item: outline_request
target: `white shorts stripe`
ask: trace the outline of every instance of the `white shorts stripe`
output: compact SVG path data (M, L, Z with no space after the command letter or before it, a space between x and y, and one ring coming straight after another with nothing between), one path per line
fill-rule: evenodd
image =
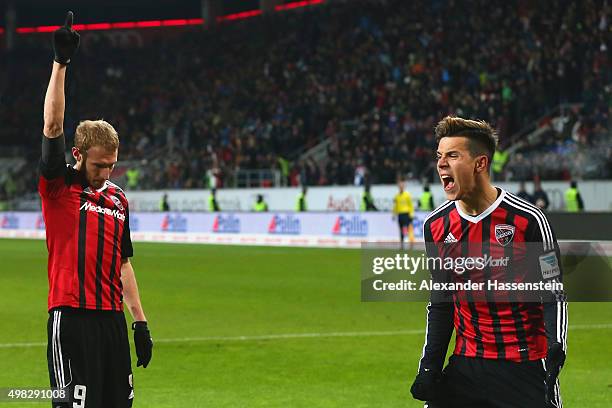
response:
M62 387L65 387L65 381L64 370L63 359L61 343L60 332L61 334L61 319L62 313L60 310L58 313L57 334L56 333L57 339L58 352L59 360L59 365L60 373L61 377Z
M56 384L56 385L61 388L61 380L59 375L58 364L57 348L56 343L56 337L57 325L58 311L54 311L53 318L52 339L52 359Z
M557 378L555 386L555 398L558 408L562 408L563 406L561 397L560 392L560 388L559 381Z
M60 336L60 331L61 311L54 311L54 317L52 335L52 348L54 371L56 379L56 383L59 388L64 388L65 386L63 364L63 358L61 349Z

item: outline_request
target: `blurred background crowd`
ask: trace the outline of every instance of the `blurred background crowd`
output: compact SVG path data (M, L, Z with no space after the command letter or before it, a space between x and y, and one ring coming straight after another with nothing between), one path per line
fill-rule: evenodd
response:
M103 37L84 34L79 57L74 61L69 74L66 133L70 138L80 119L103 118L113 124L121 137L120 164L115 172L133 189L216 188L239 186L239 176L250 171L277 173L281 185L329 185L393 183L399 178L432 179L435 167L433 129L437 121L448 114L488 120L498 129L501 141L495 177L506 180L592 178L612 177L610 122L612 87L609 51L611 6L604 0L527 1L517 0L502 2L451 0L354 0L313 7L295 13L277 13L205 29L189 28L127 44L114 44ZM15 196L36 190L36 169L31 165L38 157L42 125L42 102L51 59L48 35L36 35L11 52L0 50L0 155L5 157L0 183L0 195ZM260 185L274 184L265 179Z

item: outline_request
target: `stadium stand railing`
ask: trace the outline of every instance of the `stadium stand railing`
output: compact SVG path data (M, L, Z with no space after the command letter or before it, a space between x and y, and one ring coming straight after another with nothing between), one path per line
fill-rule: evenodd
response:
M281 173L277 170L244 170L242 169L235 172L232 185L229 187L240 188L265 187L281 187Z
M592 120L588 115L582 115L583 104L561 104L536 120L512 137L512 143L505 151L510 154L510 159L501 178L505 180L522 181L537 177L547 179L567 180L572 179L598 179L611 177L609 165L610 161L611 150L609 129L593 125Z

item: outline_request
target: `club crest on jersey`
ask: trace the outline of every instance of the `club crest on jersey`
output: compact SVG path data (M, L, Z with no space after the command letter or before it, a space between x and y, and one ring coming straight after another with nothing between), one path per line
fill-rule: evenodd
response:
M120 211L124 211L124 208L120 200L115 196L110 196L111 199L115 205Z
M499 224L495 226L495 236L498 242L503 246L505 246L511 242L514 236L515 230L515 226L510 225L506 224Z

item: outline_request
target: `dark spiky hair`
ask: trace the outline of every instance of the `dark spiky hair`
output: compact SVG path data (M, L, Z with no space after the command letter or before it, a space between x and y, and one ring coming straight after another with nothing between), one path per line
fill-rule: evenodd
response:
M470 141L469 145L471 156L486 155L490 164L497 146L498 138L496 131L486 122L482 120L476 120L464 119L459 117L447 116L438 123L435 129L436 143L445 137L466 137Z

